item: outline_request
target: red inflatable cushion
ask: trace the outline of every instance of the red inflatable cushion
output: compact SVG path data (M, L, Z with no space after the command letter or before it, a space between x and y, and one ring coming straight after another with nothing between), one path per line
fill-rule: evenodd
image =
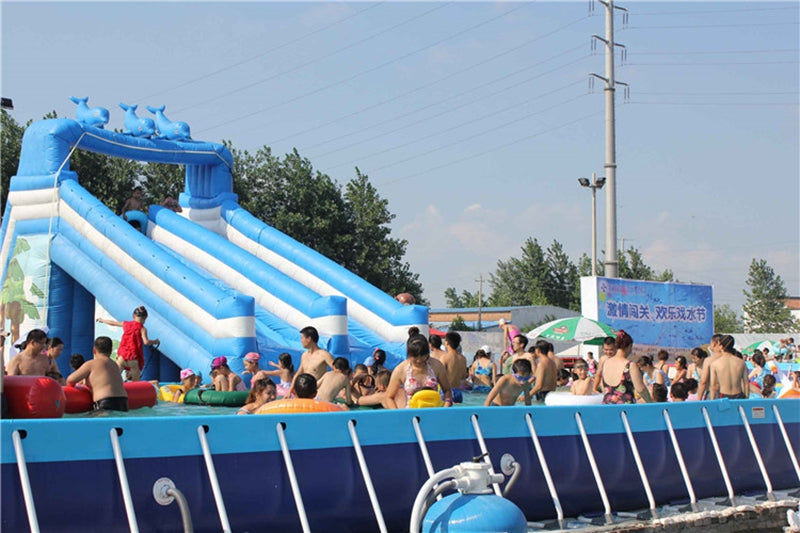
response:
M63 416L66 406L66 399L65 394L60 384L51 378L43 376L5 376L3 383L3 393L7 400L9 418L59 418Z

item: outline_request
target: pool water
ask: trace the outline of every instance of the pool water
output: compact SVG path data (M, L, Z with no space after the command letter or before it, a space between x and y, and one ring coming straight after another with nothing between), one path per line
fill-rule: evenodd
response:
M126 412L111 412L105 411L71 414L65 414L63 418L112 417L173 417L198 416L235 415L238 410L237 407L191 405L159 401L153 408L146 407ZM454 405L454 407L465 406L473 407L482 406L488 393L474 393L470 391L463 391L463 403Z

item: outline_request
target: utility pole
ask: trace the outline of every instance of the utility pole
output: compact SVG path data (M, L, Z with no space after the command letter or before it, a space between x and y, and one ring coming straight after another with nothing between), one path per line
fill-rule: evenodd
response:
M614 5L614 0L598 0L606 8L605 21L605 38L593 34L593 45L596 39L605 44L605 77L594 73L590 75L605 81L605 125L606 143L604 168L607 181L606 196L606 236L605 277L618 278L618 266L616 244L616 188L615 173L616 169L615 154L615 92L617 84L628 86L615 80L614 71L614 50L616 45L624 49L624 45L614 42L614 9L627 10Z
M478 300L478 311L477 330L480 331L482 330L482 295L483 277L481 272L479 278L474 281L479 281Z

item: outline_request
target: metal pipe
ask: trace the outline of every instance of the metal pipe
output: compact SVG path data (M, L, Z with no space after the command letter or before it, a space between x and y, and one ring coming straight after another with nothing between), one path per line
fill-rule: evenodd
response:
M589 462L604 506L605 514L605 520L607 524L613 524L613 517L611 511L610 503L607 496L602 479L585 430L580 413L576 411L575 417Z
M723 457L716 438L715 433L708 414L706 407L702 407L702 412L706 422L707 429L713 445L717 459L728 493L731 505L734 505L734 492L724 461Z
M637 446L625 411L621 411L621 416L633 456L649 502L651 514L653 519L657 519L658 517L655 501Z
M193 533L194 530L187 500L181 491L176 488L171 488L166 491L167 495L174 497L179 507L181 515L184 533Z
M687 490L690 500L691 509L696 512L698 509L696 496L685 463L675 432L670 419L668 411L664 408L663 414L676 456Z
M283 423L277 423L276 429L289 479L298 513L304 533L310 533L310 528L299 487L288 446L284 433L284 428Z
M419 417L416 416L412 418L412 423L419 446L428 475L430 478L435 472L430 457L424 437L422 433L419 421ZM441 495L437 495L437 499L441 499Z
M18 430L12 431L12 440L17 460L17 464L25 503L26 510L30 527L32 533L39 533L40 530L31 487L30 480L27 470L26 462L21 440L22 438Z
M521 472L521 467L518 462L514 461L513 466L514 470L510 477L506 483L503 490L503 496L504 498L515 484Z
M767 490L767 498L773 502L775 499L772 484L762 458L743 407L739 406L739 411L753 451Z
M137 533L139 531L129 485L128 482L120 445L118 431L122 430L119 428L111 428L110 433L110 437L121 488L129 526L131 533Z
M488 451L478 421L477 415L472 414L471 420L485 463L489 465L489 472L493 475L495 474ZM493 483L493 488L496 495L502 497L502 493L498 483Z
M778 424L780 430L791 461L792 463L799 482L800 480L800 466L796 455L793 449L777 406L773 404L773 410L777 420Z
M213 460L207 440L205 427L201 425L197 429L198 434L205 462L221 525L224 533L231 533L232 530L229 522L225 505L215 468Z
M532 421L532 417L530 413L526 413L525 418L537 455L540 465L542 469L549 492L553 501L560 527L563 529L564 514L559 497L555 488L554 483L535 429Z
M356 432L354 420L348 420L348 428L358 460L361 471L375 515L381 533L387 533L387 529L377 496L374 488L366 461Z

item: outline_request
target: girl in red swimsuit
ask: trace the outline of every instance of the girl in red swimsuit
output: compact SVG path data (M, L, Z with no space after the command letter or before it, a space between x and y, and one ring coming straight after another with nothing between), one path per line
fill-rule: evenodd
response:
M146 345L156 345L161 342L157 339L148 339L147 330L144 325L148 315L145 306L139 306L133 312L133 320L121 322L100 318L96 321L104 324L123 328L123 334L117 352L117 363L121 370L129 369L132 381L139 381L145 362L142 348Z

